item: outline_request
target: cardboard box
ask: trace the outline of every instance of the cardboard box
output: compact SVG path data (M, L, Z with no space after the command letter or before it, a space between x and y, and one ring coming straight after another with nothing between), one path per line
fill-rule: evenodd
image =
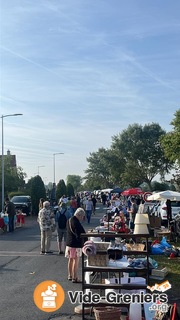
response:
M161 269L160 268L154 269L152 269L152 270L150 278L159 280L163 280L166 276L168 273L168 271L166 267L165 267Z

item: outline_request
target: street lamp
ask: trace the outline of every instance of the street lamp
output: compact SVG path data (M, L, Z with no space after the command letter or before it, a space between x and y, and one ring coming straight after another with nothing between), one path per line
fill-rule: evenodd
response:
M2 214L4 211L4 136L3 123L3 119L7 117L17 116L24 115L20 113L16 113L18 114L13 114L3 115L1 116L2 122Z
M39 168L44 167L46 166L42 165L40 166L38 166L38 176L39 174Z
M59 153L54 153L53 156L53 162L54 176L54 185L55 183L55 156L59 154L63 154L65 153L57 152Z

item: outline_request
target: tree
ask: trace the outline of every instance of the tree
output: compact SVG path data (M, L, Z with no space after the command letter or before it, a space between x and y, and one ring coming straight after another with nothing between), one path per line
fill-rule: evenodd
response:
M180 109L179 109L175 112L174 116L175 116L173 120L171 122L172 127L173 125L173 129L172 131L167 133L161 137L161 144L167 158L174 163L175 167L175 173L172 174L173 178L172 177L172 181L176 186L177 190L180 190Z
M97 152L94 152L90 153L90 157L88 159L87 157L88 167L85 171L86 175L84 178L86 180L85 185L89 185L93 191L96 185L100 185L102 189L104 188L113 187L114 183L112 173L113 156L110 150L103 148L99 148Z
M30 179L31 181L29 182L30 188L30 192L32 203L32 210L33 214L37 215L39 211L39 202L40 198L42 198L46 199L46 190L43 182L40 176L38 175Z
M69 197L74 196L74 189L71 183L68 183L67 186L67 196Z
M152 185L152 191L160 191L158 192L168 190L176 191L175 187L170 183L166 182L163 182L153 181L151 185Z
M67 189L64 181L63 179L59 181L56 188L56 200L58 201L63 195L67 195Z
M75 192L80 191L82 183L82 179L81 176L77 175L68 175L67 178L67 185L70 184L73 186Z
M19 190L24 188L25 184L26 173L24 173L22 168L20 167L12 167L11 163L11 159L10 157L6 157L4 160L4 186L5 194L9 194L10 192ZM2 165L0 168L0 186L2 183Z
M171 121L171 125L173 126L173 131L167 133L161 137L161 143L164 150L165 154L168 159L176 164L177 164L178 167L180 167L180 109L178 109L175 114L175 118Z
M122 131L122 133L117 135L112 138L112 148L121 162L123 168L123 172L121 175L122 181L124 185L129 184L133 187L133 186L137 186L144 182L148 184L150 191L151 189L151 182L158 173L163 178L165 173L168 173L172 167L172 163L168 161L164 154L163 150L160 144L160 137L166 133L156 122L151 124L147 124L143 126L138 124L129 125L127 129Z
M24 173L22 168L20 167L13 167L11 163L11 156L9 157L5 157L4 162L4 193L5 197L7 196L11 197L12 192L17 192L20 190L24 190L25 184L26 173ZM0 166L0 185L2 185L2 166ZM0 206L2 206L1 202L2 198L2 190L0 190Z
M175 184L177 192L178 191L180 191L180 171L176 170L174 174L172 174L173 179L172 177L171 182L171 183Z

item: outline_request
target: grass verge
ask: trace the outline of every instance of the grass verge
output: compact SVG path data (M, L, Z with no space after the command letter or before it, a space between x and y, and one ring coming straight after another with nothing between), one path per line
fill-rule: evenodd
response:
M160 280L150 279L150 285L152 285L156 283L160 283L166 280L168 280L171 285L171 289L168 290L167 293L169 300L170 303L175 302L179 304L180 304L180 257L176 257L171 259L169 257L162 255L151 255L151 258L158 262L158 268L162 268L166 267L168 271L168 273L164 280ZM180 247L180 243L177 243L176 242L175 247L179 248Z

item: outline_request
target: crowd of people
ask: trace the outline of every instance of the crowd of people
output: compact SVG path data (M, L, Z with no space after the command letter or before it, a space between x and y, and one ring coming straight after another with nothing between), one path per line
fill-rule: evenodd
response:
M110 210L111 215L103 219L110 219L113 214L114 221L114 230L122 232L128 232L129 229L133 231L135 215L138 211L138 208L141 201L137 198L130 197L126 199L116 195L102 193L100 197L93 194L82 194L70 197L66 197L64 194L59 200L57 206L52 207L50 202L42 198L39 201L39 207L38 220L41 236L41 249L40 254L42 255L54 253L50 250L51 245L52 234L56 229L58 253L68 258L68 280L72 280L74 282L79 282L77 274L79 262L79 257L81 256L83 244L80 234L85 232L81 222L86 218L88 224L90 224L92 214L96 214L96 205L99 200ZM5 203L5 211L9 217L9 232L14 232L14 217L16 213L14 205L7 197Z
M111 195L106 195L106 202L105 202L108 208L108 214L104 215L103 219L101 220L110 221L115 221L114 228L114 230L121 232L133 232L134 228L134 223L135 217L137 212L143 211L142 207L144 203L144 199L139 196L136 196L122 197L119 195L113 194Z
M40 229L41 235L41 249L40 254L43 255L51 254L53 253L50 249L53 230L54 232L56 229L57 238L58 254L64 254L67 259L68 257L68 280L74 283L80 282L78 276L79 258L81 257L83 244L81 237L80 238L81 233L86 233L81 223L81 221L85 219L85 214L89 224L90 222L91 215L93 211L93 203L92 198L88 197L82 204L77 197L73 197L70 199L64 196L59 199L58 207L52 208L50 202L45 200L41 198L39 202L39 206L38 221Z

